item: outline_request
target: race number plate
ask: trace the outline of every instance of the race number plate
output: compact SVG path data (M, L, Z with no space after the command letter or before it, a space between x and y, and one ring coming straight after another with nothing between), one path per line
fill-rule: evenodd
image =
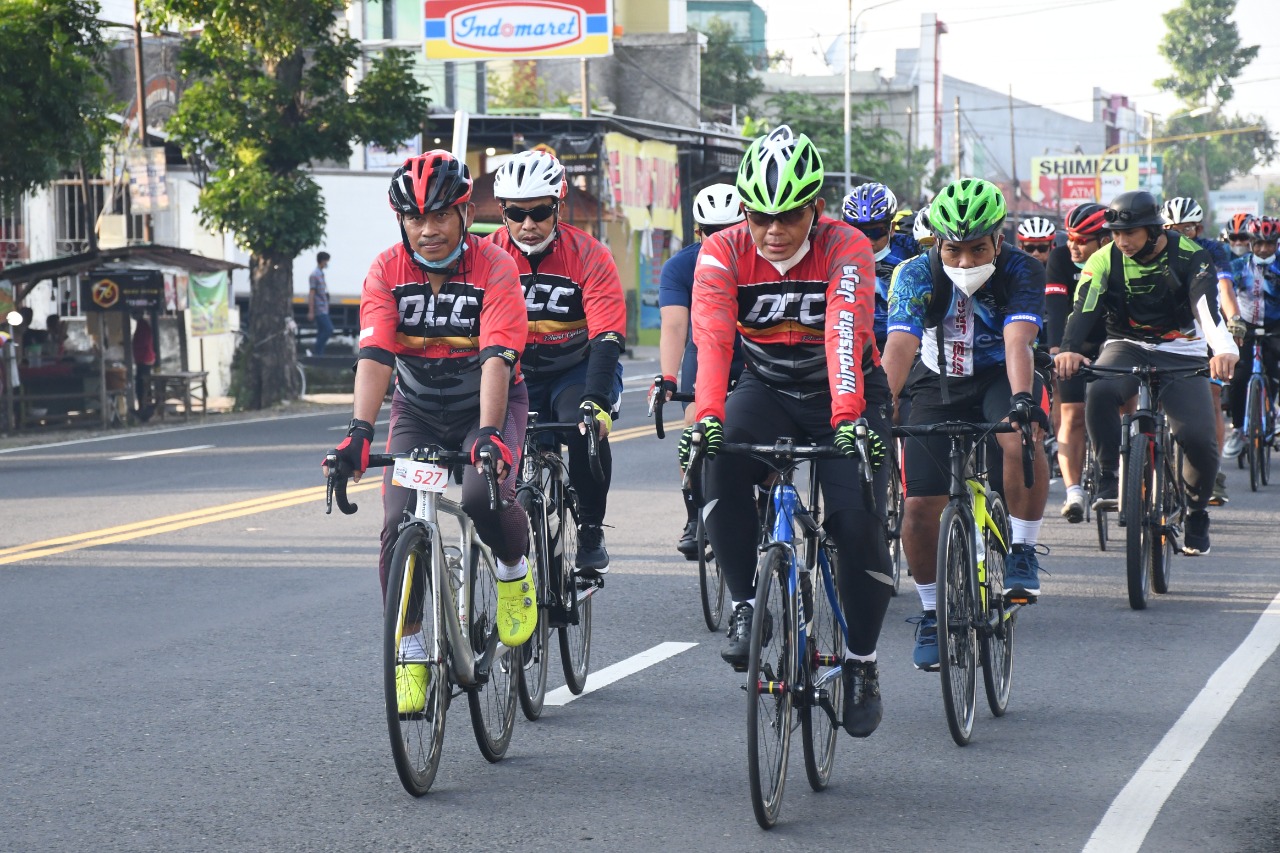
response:
M441 493L445 492L448 481L448 469L440 466L404 459L396 460L393 472L393 484L404 488Z

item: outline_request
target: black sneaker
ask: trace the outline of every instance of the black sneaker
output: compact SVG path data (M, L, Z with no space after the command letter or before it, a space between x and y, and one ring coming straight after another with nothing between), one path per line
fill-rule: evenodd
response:
M1100 478L1098 490L1093 505L1093 510L1117 510L1119 505L1118 496L1119 483L1117 475L1105 472Z
M845 659L842 664L842 677L844 692L844 715L843 726L848 734L855 737L864 738L873 733L881 722L883 711L878 680L878 669L875 662L854 661Z
M732 615L727 635L728 640L721 652L721 657L737 671L746 671L749 661L751 637L754 614L754 607L746 602L736 606ZM771 639L771 616L766 610L763 645L767 645Z
M608 573L609 557L604 544L604 535L601 526L597 524L583 524L578 526L578 546L575 561L575 566L582 574L600 576Z
M1210 551L1210 544L1209 529L1210 525L1209 514L1204 510L1193 511L1188 514L1183 541L1183 553L1187 555L1207 555Z
M697 519L690 519L686 524L682 535L677 545L677 550L688 560L698 560L697 547Z

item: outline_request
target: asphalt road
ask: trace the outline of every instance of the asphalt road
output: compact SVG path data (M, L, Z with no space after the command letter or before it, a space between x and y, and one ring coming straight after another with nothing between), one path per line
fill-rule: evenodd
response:
M616 442L608 537L613 570L595 605L593 672L669 641L697 645L529 722L519 717L507 759L492 766L478 753L465 711L454 703L435 788L422 800L403 793L390 759L380 687L376 490L354 495L362 510L353 517L324 515L317 462L339 436L350 412L332 411L0 452L0 850L358 851L532 849L617 850L1085 850L1183 851L1280 850L1280 744L1275 724L1280 703L1279 610L1262 615L1280 591L1277 484L1254 495L1232 463L1230 506L1214 513L1212 555L1176 558L1172 592L1139 613L1127 607L1120 554L1099 552L1091 529L1058 520L1059 487L1051 495L1044 598L1020 617L1013 694L1008 715L994 720L981 704L972 744L959 749L948 735L937 677L910 666L916 596L909 580L891 605L880 648L885 723L865 742L841 736L831 788L819 795L808 790L796 740L780 825L767 835L754 824L747 788L744 681L723 664L698 606L696 567L673 551L683 518L674 475L675 441L639 436ZM631 362L622 429L638 425L650 364ZM553 657L550 687L563 683Z

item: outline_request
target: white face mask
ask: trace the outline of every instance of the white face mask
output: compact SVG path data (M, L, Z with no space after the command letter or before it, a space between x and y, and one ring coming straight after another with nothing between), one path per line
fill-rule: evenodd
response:
M557 235L558 228L553 228L545 239L536 244L527 244L513 238L513 241L519 249L527 255L537 254L543 251L550 245Z
M1247 244L1231 244L1230 247L1232 253L1237 256L1244 256L1249 250Z
M944 266L943 269L954 285L968 297L970 297L985 284L995 271L996 265L994 261L987 264L971 268L964 268Z
M891 246L887 244L882 249L874 253L874 260L878 262L884 259L891 251Z
M1257 264L1263 266L1268 266L1274 262L1276 258L1276 255L1273 251L1273 254L1265 257L1258 255L1254 252L1253 257Z

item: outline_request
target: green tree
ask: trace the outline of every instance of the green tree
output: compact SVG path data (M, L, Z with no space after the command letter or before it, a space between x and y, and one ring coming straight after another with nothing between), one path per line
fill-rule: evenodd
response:
M1235 130L1259 124L1264 129L1259 133L1225 134L1202 139L1164 145L1167 192L1196 196L1204 207L1209 208L1208 192L1274 158L1274 140L1262 119L1225 114L1224 109L1235 93L1233 83L1258 54L1259 45L1243 47L1237 26L1230 18L1236 8L1236 0L1183 0L1183 4L1163 15L1168 30L1159 47L1174 73L1155 82L1160 89L1174 93L1186 105L1188 113L1172 118L1165 127L1166 136L1204 131Z
M700 62L700 84L703 120L727 123L732 120L735 106L740 114L763 92L764 84L755 73L758 58L740 44L732 26L716 16L710 20L704 33L707 38L707 45Z
M178 29L185 22L201 22L201 29L184 43L179 65L189 84L167 126L175 142L209 173L196 208L205 227L231 233L251 257L250 324L240 406L258 410L293 395L295 388L295 336L292 330L292 263L300 253L322 241L327 219L319 187L306 172L309 163L348 159L352 140L393 149L422 128L428 104L424 88L411 74L412 59L403 52L387 51L375 62L352 93L345 86L360 54L359 44L336 25L344 0L144 0L152 26Z
M1264 207L1263 214L1275 217L1280 216L1280 183L1269 183L1264 190Z
M97 0L6 0L0 4L0 110L0 202L14 203L24 192L47 185L63 173L83 167L94 174L99 170L106 142L120 128L106 116L114 110L106 82L107 45L103 38Z

